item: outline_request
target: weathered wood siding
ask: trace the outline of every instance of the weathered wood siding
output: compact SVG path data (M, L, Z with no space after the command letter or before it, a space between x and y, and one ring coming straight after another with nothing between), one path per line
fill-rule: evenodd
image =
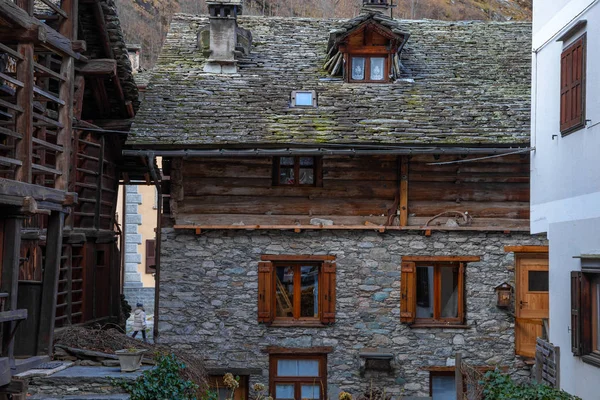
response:
M528 156L515 155L457 164L431 165L432 163L463 159L459 156L442 156L436 159L432 155L407 156L408 163L408 191L400 190L402 156L325 156L322 161L323 187L273 186L273 162L271 157L233 158L195 158L173 160L171 190L171 209L177 224L223 225L238 224L282 225L308 224L311 218L319 217L333 220L336 225L363 225L367 222L378 224L399 224L401 201L406 195L408 225L423 225L432 217L446 211L468 212L473 218L473 226L526 226L529 218L529 161ZM446 218L438 218L430 224L445 223Z

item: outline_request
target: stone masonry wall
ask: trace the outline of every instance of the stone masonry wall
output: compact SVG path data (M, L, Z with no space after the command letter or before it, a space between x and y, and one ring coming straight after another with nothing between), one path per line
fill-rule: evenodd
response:
M546 245L544 239L523 233L435 232L428 238L421 232L307 231L300 233L273 231L210 231L198 236L192 231L163 229L160 305L160 342L205 356L208 366L224 368L261 368L262 376L250 376L251 384L258 382L268 384L268 355L260 351L267 346L299 347L332 346L334 350L328 356L328 397L335 398L341 389L358 395L372 384L385 389L387 393L421 396L429 395L429 373L420 368L430 366L444 366L453 359L456 352L461 352L465 361L475 364L496 364L509 367L511 373L523 379L530 374L522 362L514 357L514 319L508 311L497 308L494 287L505 281L514 282L514 256L503 251L505 245ZM276 328L257 323L257 265L261 254L328 254L337 256L337 283L336 324L317 328ZM481 261L466 266L466 319L470 329L413 329L399 321L400 285L400 262L403 255L448 255L481 256ZM365 347L383 347L393 350L397 367L392 373L368 371L363 377L359 372L359 350Z

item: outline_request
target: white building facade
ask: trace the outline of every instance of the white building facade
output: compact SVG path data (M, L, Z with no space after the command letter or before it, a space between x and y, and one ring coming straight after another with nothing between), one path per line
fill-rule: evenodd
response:
M532 141L531 200L531 233L547 233L549 241L550 342L561 348L560 371L561 388L584 399L599 399L600 389L600 135L600 0L534 0L533 25Z

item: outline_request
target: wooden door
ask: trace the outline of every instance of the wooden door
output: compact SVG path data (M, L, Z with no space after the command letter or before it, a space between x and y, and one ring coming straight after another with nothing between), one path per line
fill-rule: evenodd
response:
M516 254L516 294L515 305L516 317L515 330L516 354L528 357L535 357L536 338L543 336L543 321L549 319L548 268L548 254Z

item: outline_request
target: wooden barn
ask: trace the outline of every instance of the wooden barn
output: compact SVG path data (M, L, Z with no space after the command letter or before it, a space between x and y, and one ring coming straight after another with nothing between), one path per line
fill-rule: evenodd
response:
M0 318L3 328L0 386L6 384L12 374L30 367L52 352L53 330L67 325L99 322L118 321L120 313L121 256L117 244L120 233L115 221L118 185L127 171L121 152L130 123L139 105L137 91L114 3L110 0L40 0L0 1L0 296L2 300Z
M161 341L175 348L203 354L215 376L226 370L240 376L244 394L257 382L265 384L276 399L334 399L342 389L357 397L376 388L392 395L450 398L471 385L457 386L456 354L475 368L501 367L524 378L548 313L546 240L529 235L530 24L395 20L386 1L366 0L361 14L352 20L241 17L241 4L234 0L210 2L208 16L176 15L131 131L124 155L163 157L165 206L160 251L158 324Z

